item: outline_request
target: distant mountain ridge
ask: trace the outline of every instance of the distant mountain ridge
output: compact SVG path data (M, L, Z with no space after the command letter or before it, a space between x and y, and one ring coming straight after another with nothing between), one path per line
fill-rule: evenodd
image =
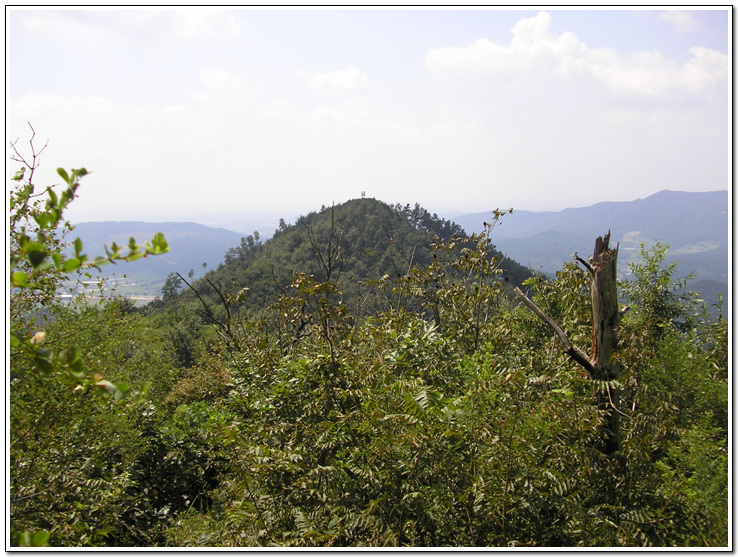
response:
M641 229L645 236L666 232L680 243L691 233L683 227L676 230L670 227L677 219L692 225L700 223L699 232L723 240L722 234L727 232L728 190L708 192L687 192L663 190L645 198L624 202L602 202L586 207L565 209L557 212L514 211L495 232L496 238L522 238L550 230L590 233L597 230L608 220L613 231ZM466 229L470 226L481 226L474 221L488 217L489 212L460 215L453 220ZM724 214L724 229L720 230L709 219Z
M689 289L700 292L708 305L717 302L719 293L728 303L729 225L729 196L727 190L697 193L663 190L645 198L627 202L603 202L587 207L566 209L558 212L517 211L505 216L493 232L492 240L500 251L520 263L549 275L554 275L576 252L585 259L592 251L595 238L610 231L612 240L620 245L618 267L621 280L629 276L628 264L640 261L640 244L650 247L657 242L670 246L666 260L677 262L677 277L693 274L693 279L688 285ZM482 221L490 220L491 211L457 216L453 220L469 233L482 229Z
M242 234L221 228L214 228L190 222L168 222L156 223L133 221L108 221L104 222L87 222L76 224L74 229L68 236L72 238L79 237L83 242L84 252L91 256L103 254L103 245L110 246L114 241L119 245L126 245L130 237L134 237L139 244L149 241L156 232L163 233L170 246L170 252L154 257L148 257L129 264L109 265L102 267L102 276L121 275L125 274L131 277L128 287L120 289L124 293L130 291L138 293L159 294L166 277L171 273L178 272L185 276L192 269L198 277L204 274L203 263L207 263L207 269L215 268L222 262L226 251L240 242Z
M567 209L557 212L514 211L503 218L492 234L492 240L498 250L520 264L552 275L577 252L585 259L592 250L595 238L610 230L614 241L620 244L619 268L623 277L627 272L627 264L638 260L640 244L652 245L656 240L671 246L668 257L678 262L678 273L682 276L692 272L700 288L727 293L728 271L729 198L727 191L693 193L664 190L645 198L627 202L603 202L588 207ZM147 241L157 232L162 232L170 244L171 252L160 256L140 260L132 264L110 265L103 268L105 276L127 274L132 278L120 292L126 295L134 294L159 295L167 275L176 271L185 276L192 269L198 279L207 270L214 270L224 262L227 252L239 246L244 235L238 232L189 222L167 222L110 221L78 223L70 238L78 236L83 240L85 252L91 255L102 253L103 245L125 244L132 235L139 243ZM458 216L452 220L470 234L482 230L484 221L491 221L491 211Z
M596 237L610 230L614 241L620 243L622 262L634 261L633 252L637 256L641 242L649 246L657 241L671 246L669 256L678 262L680 273L695 272L695 278L727 282L729 219L729 200L727 190L698 193L663 190L645 198L627 202L603 202L588 207L567 209L557 212L514 211L502 219L502 223L493 231L493 240L499 249L514 259L550 274L559 269L564 262L570 261L572 253L588 254ZM490 212L463 215L453 219L469 233L481 228L483 220L490 218Z

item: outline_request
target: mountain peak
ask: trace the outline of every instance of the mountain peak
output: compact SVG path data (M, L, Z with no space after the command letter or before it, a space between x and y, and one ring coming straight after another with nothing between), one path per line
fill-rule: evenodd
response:
M727 270L728 214L729 208L728 191L688 192L664 189L645 198L627 202L603 202L588 207L567 209L557 213L515 212L504 219L504 226L495 229L493 239L498 248L516 260L549 273L559 270L564 263L570 260L573 252L588 253L591 249L594 239L610 230L614 242L620 243L620 272L627 273L627 264L637 260L641 243L652 246L656 240L671 247L668 256L678 262L678 271L682 276L694 272L696 278L727 283ZM459 216L455 220L468 230L474 230L482 214Z

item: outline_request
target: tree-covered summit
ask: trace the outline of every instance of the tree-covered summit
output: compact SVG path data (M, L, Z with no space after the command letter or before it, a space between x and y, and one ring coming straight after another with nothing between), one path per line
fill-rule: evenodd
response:
M289 225L282 220L272 238L262 243L258 232L242 238L240 245L228 250L221 265L195 284L208 299L215 301L217 294L211 284L222 290L236 292L248 287L248 293L243 299L247 307L261 307L275 300L283 286L289 283L293 272L312 275L316 281L336 280L348 305L355 305L361 296L361 283L387 277L393 280L406 276L412 268L424 268L433 262L432 247L435 241L446 242L455 237L463 241L469 237L460 226L426 210L419 205L391 205L375 199L360 198L311 212ZM491 256L497 256L504 271L502 280L518 286L532 274L515 261L507 260L491 246ZM332 250L334 274L328 278L320 258Z

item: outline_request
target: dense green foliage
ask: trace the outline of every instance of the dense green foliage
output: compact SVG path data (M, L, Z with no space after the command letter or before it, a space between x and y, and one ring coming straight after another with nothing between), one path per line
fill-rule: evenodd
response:
M328 280L326 266L331 258L335 259L334 280L352 314L357 316L371 314L380 308L367 285L368 281L387 280L393 283L403 279L414 267L426 267L433 260L432 245L434 240L449 241L453 237L462 240L468 237L459 226L429 213L418 205L394 206L369 198L353 200L303 216L293 226L282 223L271 239L262 244L257 233L243 238L240 245L227 251L224 262L195 285L201 296L214 305L221 305L216 289L222 292L245 289L237 305L239 309L253 313L276 301L291 281L293 271L304 273L321 282ZM531 276L530 271L509 260L501 262L510 283L518 285ZM501 257L492 247L491 255ZM191 293L184 293L190 300L195 298Z
M663 266L664 249L644 250L631 283L621 285L623 300L631 306L621 321L618 357L622 446L612 457L601 452L601 412L592 401L599 388L561 349L548 327L509 295L510 285L524 283L531 298L581 346L592 336L587 273L572 263L564 266L553 279L530 275L495 252L490 239L501 213L480 233L467 238L454 226L422 211L361 199L306 216L263 244L255 235L227 253L225 265L188 287L183 276L170 275L160 300L139 311L124 299L61 305L48 288L29 306L23 289L11 291L11 304L27 304L10 316L18 340L34 333L40 308L46 313L45 345L77 346L80 373L116 386L150 383L146 399L93 398L38 366L33 356L19 350L11 358L11 544L68 546L536 546L541 547L728 546L728 323L710 318Z
M125 442L116 447L107 444L107 439L128 428L125 417L99 412L101 404L115 407L144 403L151 379L158 383L161 377L140 372L158 355L145 349L139 358L132 358L131 342L144 343L144 338L132 335L119 318L132 307L124 302L99 308L85 304L75 307L59 303L57 297L70 274L117 261L132 261L169 250L165 239L160 233L142 247L131 237L127 254L114 242L103 255L91 259L84 253L81 240L71 241L72 255L64 255L63 234L72 228L64 219L64 212L76 193L87 169L56 170L65 183L60 193L51 186L39 191L33 179L42 150L37 152L31 137L29 157L24 157L13 143L14 161L24 165L14 175L10 189L9 240L10 329L8 338L10 365L10 450L12 525L9 533L12 545L43 545L68 538L89 545L106 538L124 508L133 507L123 496L130 486L128 472L117 465L127 454Z

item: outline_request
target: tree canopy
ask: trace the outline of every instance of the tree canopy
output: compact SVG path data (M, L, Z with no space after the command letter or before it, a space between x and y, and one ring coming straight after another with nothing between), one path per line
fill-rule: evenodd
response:
M85 547L730 547L728 519L728 322L714 317L662 265L665 248L643 249L632 283L616 284L621 303L612 352L594 366L617 366L617 374L591 375L568 351L560 336L513 294L513 286L560 328L572 346L591 346L593 330L593 260L576 259L550 278L530 273L494 250L494 227L505 212L494 212L482 231L471 236L422 209L361 198L306 215L264 243L256 233L226 253L224 264L198 281L171 274L158 301L139 309L125 299L58 298L59 280L91 263L153 255L168 247L162 237L123 253L116 245L101 259L86 257L80 244L71 260L61 256L64 240L49 232L75 194L82 171L61 174L72 194L42 193L37 205L22 173L11 191L10 347L10 545ZM601 426L617 412L618 444L609 443Z

